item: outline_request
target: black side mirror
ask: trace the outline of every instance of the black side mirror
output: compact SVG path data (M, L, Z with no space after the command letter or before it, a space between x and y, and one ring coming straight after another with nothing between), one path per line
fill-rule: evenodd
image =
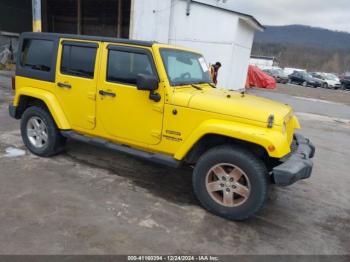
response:
M151 75L142 74L138 74L137 76L136 85L138 90L149 91L150 91L150 93L149 98L154 101L157 102L158 102L161 100L161 96L157 93L154 91L158 89L159 81L155 76Z
M150 91L154 91L158 89L159 80L155 77L156 76L143 74L138 74L137 77L137 83L136 81L137 89L139 90Z

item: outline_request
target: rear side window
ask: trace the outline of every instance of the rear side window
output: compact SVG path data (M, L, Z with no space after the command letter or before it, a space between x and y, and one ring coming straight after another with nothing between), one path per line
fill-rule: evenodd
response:
M108 60L108 64L107 81L133 85L136 85L137 76L138 74L155 75L149 56L145 54L123 51L113 50L109 50Z
M25 39L23 43L21 55L21 66L25 68L42 71L49 72L51 69L52 60L54 44L53 41L47 40Z
M94 70L95 66L96 56L97 49L92 47L85 47L70 45L64 45L63 48L61 64L61 73L68 75L76 76L86 78L94 78Z

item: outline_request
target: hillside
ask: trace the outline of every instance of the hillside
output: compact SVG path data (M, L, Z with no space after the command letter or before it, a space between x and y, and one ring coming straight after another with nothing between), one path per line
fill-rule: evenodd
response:
M350 49L350 33L334 31L328 30L329 29L318 28L300 25L290 25L288 26L267 26L265 31L256 33L255 38L255 42L262 43L267 43L290 44L304 46L317 47L327 49Z
M268 26L264 32L256 33L252 54L256 55L275 56L281 67L294 67L303 68L312 71L320 71L342 73L350 70L350 33L333 31L325 29L299 25L292 25L288 26Z

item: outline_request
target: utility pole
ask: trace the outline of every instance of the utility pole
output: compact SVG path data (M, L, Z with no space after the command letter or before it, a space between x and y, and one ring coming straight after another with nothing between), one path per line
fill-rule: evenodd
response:
M41 32L42 30L41 12L41 0L32 0L32 20L33 32Z
M118 8L117 15L118 13L117 22L117 37L120 38L122 37L122 23L123 19L122 14L123 16L122 7L123 7L122 4L122 0L118 0Z
M191 8L191 4L192 0L187 0L187 2L186 15L189 16L190 14Z
M81 0L77 0L77 34L80 35L82 34L82 5Z

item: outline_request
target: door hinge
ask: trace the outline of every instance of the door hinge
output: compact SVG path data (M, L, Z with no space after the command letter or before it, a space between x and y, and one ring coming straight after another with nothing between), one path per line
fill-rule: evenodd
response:
M96 93L94 92L89 92L88 94L88 98L94 101L96 101Z
M158 112L163 113L164 106L159 104L155 104L157 105L153 105L153 110Z
M96 124L96 117L94 116L88 116L87 118L88 122L94 125Z
M152 136L159 139L161 138L161 131L159 130L152 130L151 133Z

